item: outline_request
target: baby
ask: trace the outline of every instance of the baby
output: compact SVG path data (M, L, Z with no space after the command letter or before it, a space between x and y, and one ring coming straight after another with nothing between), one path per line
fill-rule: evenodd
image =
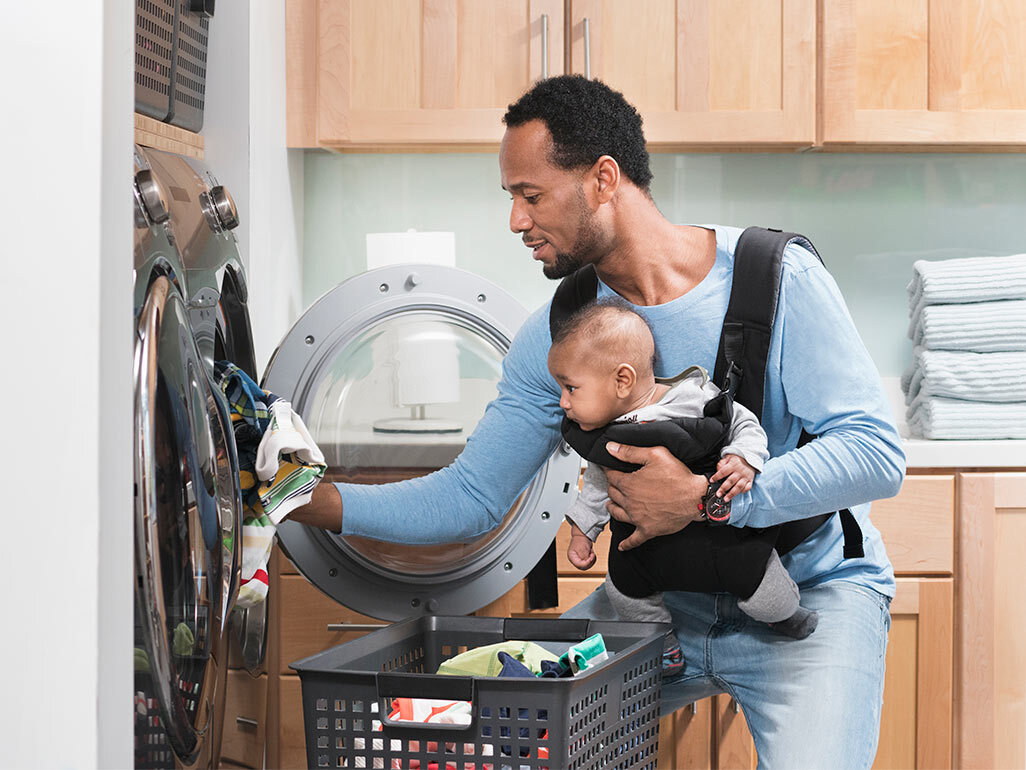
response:
M695 473L707 473L711 486L720 485L706 510L721 510L729 518L729 500L750 489L768 454L766 436L754 414L732 400L712 383L706 371L697 365L668 380L654 378L654 340L646 321L623 301L598 300L582 307L556 331L548 357L548 369L561 388L560 407L564 410L563 437L584 456L597 456L593 447L604 447L606 431L617 430L616 439L623 443L650 446L663 443ZM805 638L816 628L817 614L799 606L799 592L773 548L777 529L757 530L693 522L677 533L652 539L632 550L620 552L617 545L633 531L633 526L614 520L610 524L612 538L605 590L621 620L672 623L661 591L731 592L739 597L738 607L751 617L795 638ZM603 468L593 459L584 471L582 492L566 514L572 530L567 558L577 569L586 570L596 563L593 542L610 519L605 506L608 488ZM666 676L682 672L685 663L674 631L670 631L664 643L663 668Z

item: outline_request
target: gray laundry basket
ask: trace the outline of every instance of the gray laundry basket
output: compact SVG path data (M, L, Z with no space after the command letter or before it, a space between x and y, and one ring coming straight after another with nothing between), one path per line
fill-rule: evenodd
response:
M528 768L607 770L657 767L662 644L667 627L660 624L555 619L424 616L395 624L292 664L301 679L308 765L312 768L436 768L440 770L518 770ZM561 643L563 647L601 632L611 659L571 679L464 677L432 674L443 661L468 649L510 640ZM470 725L394 723L386 718L392 697L430 698L471 701Z

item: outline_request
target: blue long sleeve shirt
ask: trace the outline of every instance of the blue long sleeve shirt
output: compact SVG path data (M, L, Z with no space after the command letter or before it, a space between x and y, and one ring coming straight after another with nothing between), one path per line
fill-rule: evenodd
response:
M769 458L750 491L733 499L731 525L764 527L849 507L863 530L865 557L843 560L843 535L838 516L834 516L782 560L800 587L840 578L867 585L890 597L894 595L894 574L879 534L869 519L870 501L896 495L904 475L905 458L877 370L856 330L834 280L814 254L793 243L784 252L779 299L767 364L762 424L768 436ZM546 368L550 341L547 304L532 314L516 335L504 361L496 399L490 403L459 457L449 466L425 477L379 486L337 484L343 503L342 533L413 544L472 540L497 526L518 494L526 487L560 441L560 389ZM732 282L733 255L741 229L708 225L716 233L716 261L707 276L686 294L663 305L634 307L652 326L656 347L656 376L669 377L695 363L712 372ZM795 450L802 428L819 438ZM613 294L610 288L599 282L599 297Z

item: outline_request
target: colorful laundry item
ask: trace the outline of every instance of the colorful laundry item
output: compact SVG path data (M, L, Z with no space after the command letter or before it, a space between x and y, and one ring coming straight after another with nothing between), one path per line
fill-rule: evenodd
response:
M323 456L289 402L261 388L244 372L230 362L220 361L215 363L215 381L228 400L239 460L243 502L242 571L237 605L245 608L264 602L268 587L267 565L277 525L294 510L310 501L313 490L323 476L326 468Z
M472 649L444 661L438 668L437 674L468 676L481 676L494 677L499 675L503 665L498 656L498 652L504 652L527 667L533 674L542 672L542 661L555 661L558 657L534 642L526 641L508 641Z
M602 635L597 633L577 644L572 646L558 659L559 663L569 667L575 675L608 659L609 655L606 649Z

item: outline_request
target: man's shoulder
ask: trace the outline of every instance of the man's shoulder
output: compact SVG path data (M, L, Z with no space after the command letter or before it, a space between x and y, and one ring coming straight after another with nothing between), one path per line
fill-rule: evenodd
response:
M813 267L822 265L821 261L813 252L796 242L792 242L784 250L782 261L782 276L791 273L799 273ZM742 227L716 225L712 226L719 234L720 242L719 247L725 250L732 264L740 238L746 228Z

